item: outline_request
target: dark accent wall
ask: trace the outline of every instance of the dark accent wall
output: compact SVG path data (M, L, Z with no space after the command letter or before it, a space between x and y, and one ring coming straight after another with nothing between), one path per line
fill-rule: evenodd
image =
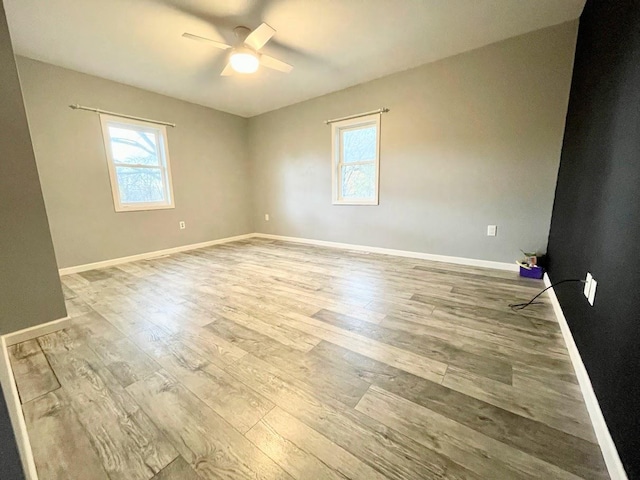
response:
M23 471L16 444L6 405L1 387L0 387L0 472L1 478L9 480L20 480L24 479Z
M580 22L572 85L548 247L550 276L553 283L568 278L583 278L589 270L598 282L594 307L589 306L578 285L566 284L555 289L592 383L608 426L629 477L640 478L640 270L638 263L640 252L640 2L633 0L592 1L588 0Z
M8 333L67 316L46 212L37 169L14 56L3 6L0 1L0 334Z

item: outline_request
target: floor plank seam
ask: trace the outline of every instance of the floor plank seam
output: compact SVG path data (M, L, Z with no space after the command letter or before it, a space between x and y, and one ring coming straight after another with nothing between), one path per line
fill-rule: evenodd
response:
M44 393L23 403L21 401L21 406L25 406L35 401L41 400L42 398L51 393L57 392L58 390L62 389L62 386L59 386L59 387Z
M449 369L449 364L447 364L446 367L444 374L443 373L442 378L439 383L441 384L439 385L443 385L445 381L447 373Z
M35 339L40 349L40 350L43 354L48 366L50 370L53 374L61 388L62 387L62 383L58 377L58 375L55 371L52 366L49 358L46 354L42 348L42 346L39 339L42 337L38 337Z
M246 437L246 434L250 431L257 425L261 422L262 422L265 417L274 410L277 406L275 403L269 410L265 413L252 425L244 432L239 432Z

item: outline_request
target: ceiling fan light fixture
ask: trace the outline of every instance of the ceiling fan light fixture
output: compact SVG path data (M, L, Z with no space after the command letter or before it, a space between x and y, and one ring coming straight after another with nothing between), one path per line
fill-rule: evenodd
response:
M241 49L243 50L237 50L232 53L229 60L231 66L236 72L246 74L254 73L257 71L260 62L257 54L248 50Z
M273 70L288 73L292 70L293 66L275 58L265 54L259 53L263 46L272 38L276 31L266 23L262 23L261 25L252 31L245 27L239 26L234 29L237 39L237 41L234 47L225 43L214 40L187 32L183 33L183 37L194 40L205 42L218 49L231 51L226 64L220 75L224 77L232 75L235 72L242 74L252 74L256 72L260 66Z

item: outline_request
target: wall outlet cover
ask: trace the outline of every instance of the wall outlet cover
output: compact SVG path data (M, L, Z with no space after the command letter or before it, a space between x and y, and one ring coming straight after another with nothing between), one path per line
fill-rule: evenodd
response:
M593 278L591 274L592 273L587 272L586 277L586 281L584 285L584 289L583 292L584 296L588 298L590 289L591 289L591 283Z
M179 228L181 229L185 229L186 227L186 225L184 221L180 221L179 224Z
M487 228L487 236L496 236L497 234L497 226L495 225L488 225Z
M270 218L269 214L265 214L264 219L265 217L265 221L269 221L270 219Z
M592 278L591 280L591 284L588 297L588 300L591 306L595 305L594 304L595 296L596 292L597 282L596 280Z

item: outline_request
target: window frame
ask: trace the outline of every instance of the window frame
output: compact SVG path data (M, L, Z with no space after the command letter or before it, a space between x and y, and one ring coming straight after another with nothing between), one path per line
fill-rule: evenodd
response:
M339 121L331 124L332 132L332 205L379 205L380 154L380 135L381 113L361 117ZM374 186L374 196L370 199L345 199L342 195L341 168L345 165L372 164L373 162L375 175ZM342 143L342 132L372 126L376 126L376 135L375 158L373 161L350 162L344 163L342 160L343 156Z
M100 114L100 118L106 157L108 167L115 212L125 212L170 209L174 209L175 205L166 126L147 122L119 117L112 115ZM112 152L109 126L114 126L153 133L156 137L156 145L158 146L159 166L153 166L141 164L127 164L115 162ZM164 191L166 200L162 202L150 202L122 203L116 170L117 166L139 168L146 168L160 170L163 180Z

